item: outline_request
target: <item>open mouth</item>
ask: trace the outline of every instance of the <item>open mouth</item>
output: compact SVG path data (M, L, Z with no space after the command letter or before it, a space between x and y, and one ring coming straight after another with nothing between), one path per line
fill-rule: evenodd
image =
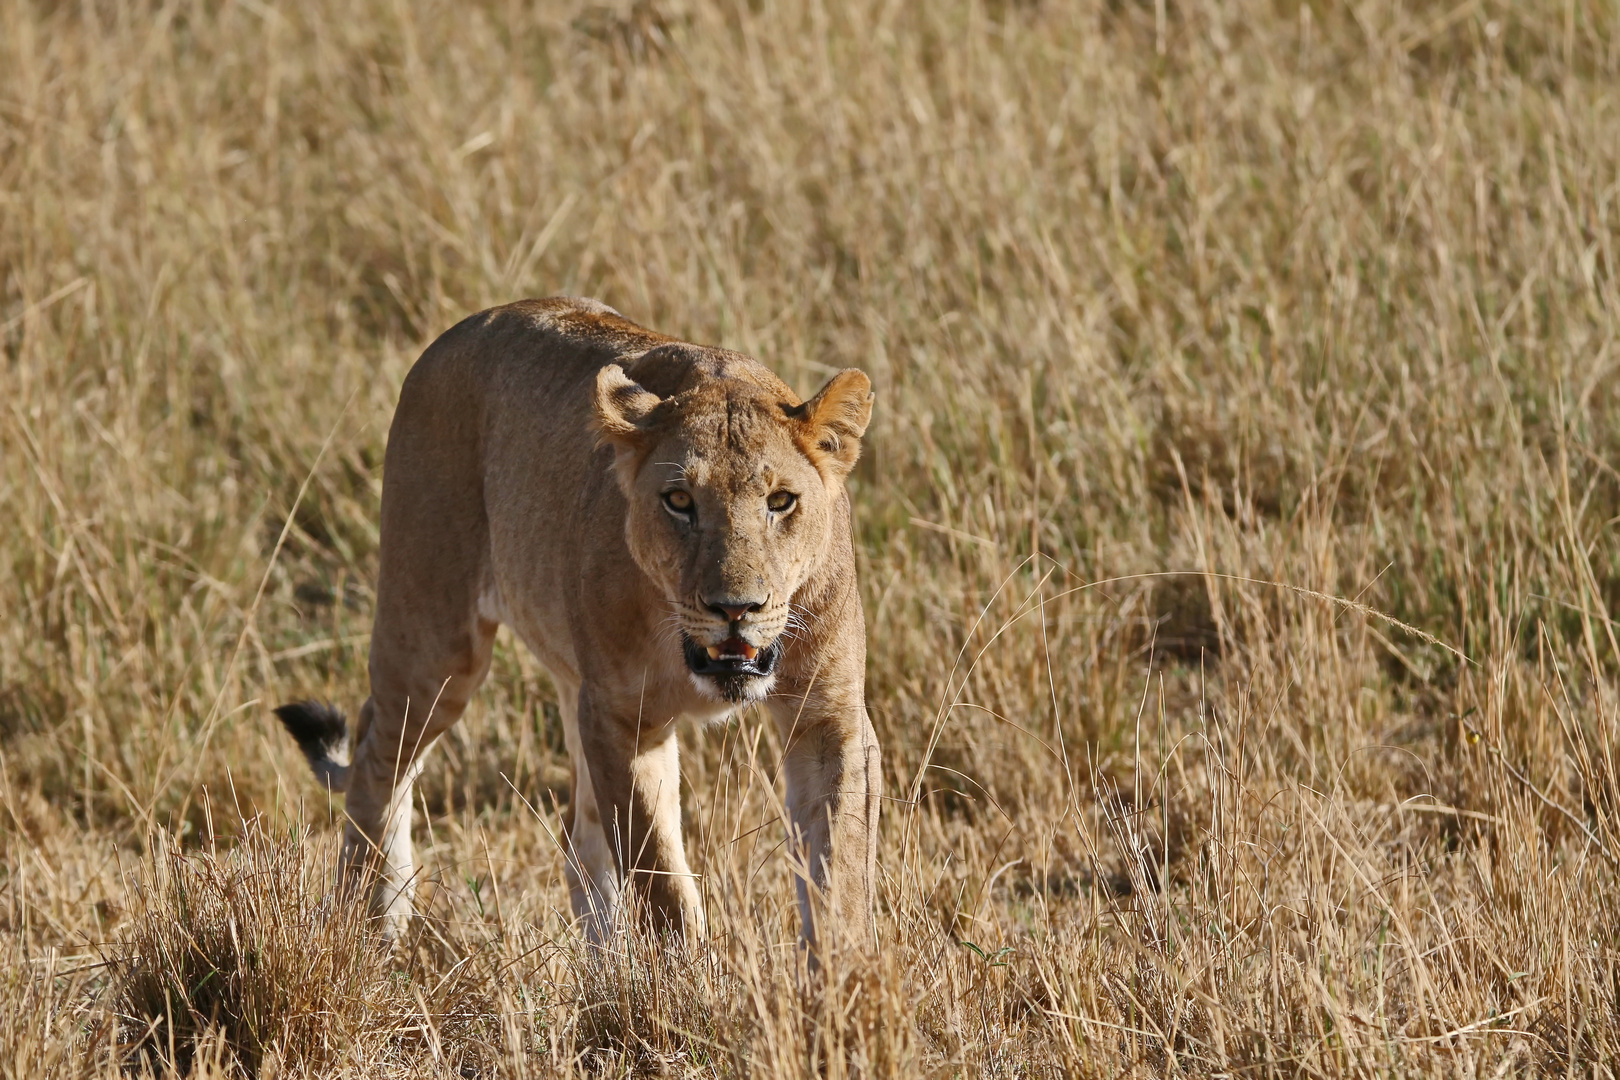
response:
M705 647L687 637L683 639L684 655L690 670L696 675L719 677L765 677L773 673L780 657L781 650L780 641L761 648L754 646L737 637L729 638L715 645Z

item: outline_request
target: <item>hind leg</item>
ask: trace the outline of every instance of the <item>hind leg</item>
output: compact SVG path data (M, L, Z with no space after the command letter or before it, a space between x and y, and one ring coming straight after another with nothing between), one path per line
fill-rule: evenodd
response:
M382 917L384 934L396 936L410 915L414 873L410 835L413 785L425 750L460 717L488 670L501 606L493 582L476 431L465 419L478 413L472 383L439 361L431 348L406 379L389 437L384 468L376 613L369 657L371 694L359 717L347 791L347 822L342 859L345 876L355 887L371 887L373 910Z
M411 648L380 651L374 641L371 664L372 696L361 709L356 746L349 776L342 862L347 880L361 887L371 885L373 911L381 917L384 936L395 938L410 917L415 872L411 839L413 789L427 750L439 736L459 719L488 670L496 624L476 619L453 634L421 628Z
M423 667L404 679L377 678L374 663L373 694L363 707L358 728L362 731L350 769L346 808L348 816L341 859L346 879L360 888L370 885L372 910L380 917L383 935L392 940L402 931L411 914L415 872L411 837L413 785L422 768L424 756L435 740L461 717L471 696L487 671L494 626L490 623L489 633L471 641L461 656L449 663Z

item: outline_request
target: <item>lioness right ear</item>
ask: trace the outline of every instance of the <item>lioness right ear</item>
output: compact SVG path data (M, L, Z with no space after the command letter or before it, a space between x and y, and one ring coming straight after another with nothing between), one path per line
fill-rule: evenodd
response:
M644 434L652 413L662 400L629 378L622 367L612 363L600 369L597 375L593 402L595 425L605 440L618 444L634 444Z
M840 477L847 476L853 469L860 453L861 439L870 420L873 397L870 380L861 370L852 368L840 371L813 397L801 405L787 409L788 415L798 421L800 447L812 463Z

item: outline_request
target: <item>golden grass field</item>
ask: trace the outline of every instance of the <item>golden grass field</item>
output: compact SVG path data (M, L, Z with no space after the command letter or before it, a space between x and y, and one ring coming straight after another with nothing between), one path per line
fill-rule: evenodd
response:
M982 0L636 4L0 1L0 1076L539 1076L1614 1076L1620 1056L1620 69L1620 9L1613 0ZM569 779L551 686L504 634L490 682L431 759L417 807L422 919L393 959L330 894L341 803L320 792L268 709L295 696L364 699L382 449L399 382L422 347L468 312L549 293L596 295L648 327L753 353L805 392L845 365L873 375L878 411L854 485L874 717L886 756L878 951L800 977L793 892L777 819L776 735L754 715L684 737L686 826L714 937L688 953L638 937L595 953L570 929L556 834Z

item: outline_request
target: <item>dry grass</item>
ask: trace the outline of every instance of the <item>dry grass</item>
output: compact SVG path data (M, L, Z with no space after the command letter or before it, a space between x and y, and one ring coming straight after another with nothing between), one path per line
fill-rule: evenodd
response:
M79 1077L131 1070L274 1075L1611 1075L1620 1052L1620 634L1620 11L1611 0L1022 2L690 4L118 3L0 2L0 923L0 1076ZM753 352L804 389L846 364L872 372L881 402L856 489L874 710L888 770L878 957L834 962L820 990L794 973L792 892L778 843L774 735L753 716L686 740L687 822L716 937L690 956L638 941L592 956L570 931L554 830L567 776L550 686L504 637L491 682L433 759L423 785L424 917L401 958L381 959L328 896L335 819L266 709L297 694L362 699L382 443L398 382L422 345L465 313L519 296L595 294L652 327Z

